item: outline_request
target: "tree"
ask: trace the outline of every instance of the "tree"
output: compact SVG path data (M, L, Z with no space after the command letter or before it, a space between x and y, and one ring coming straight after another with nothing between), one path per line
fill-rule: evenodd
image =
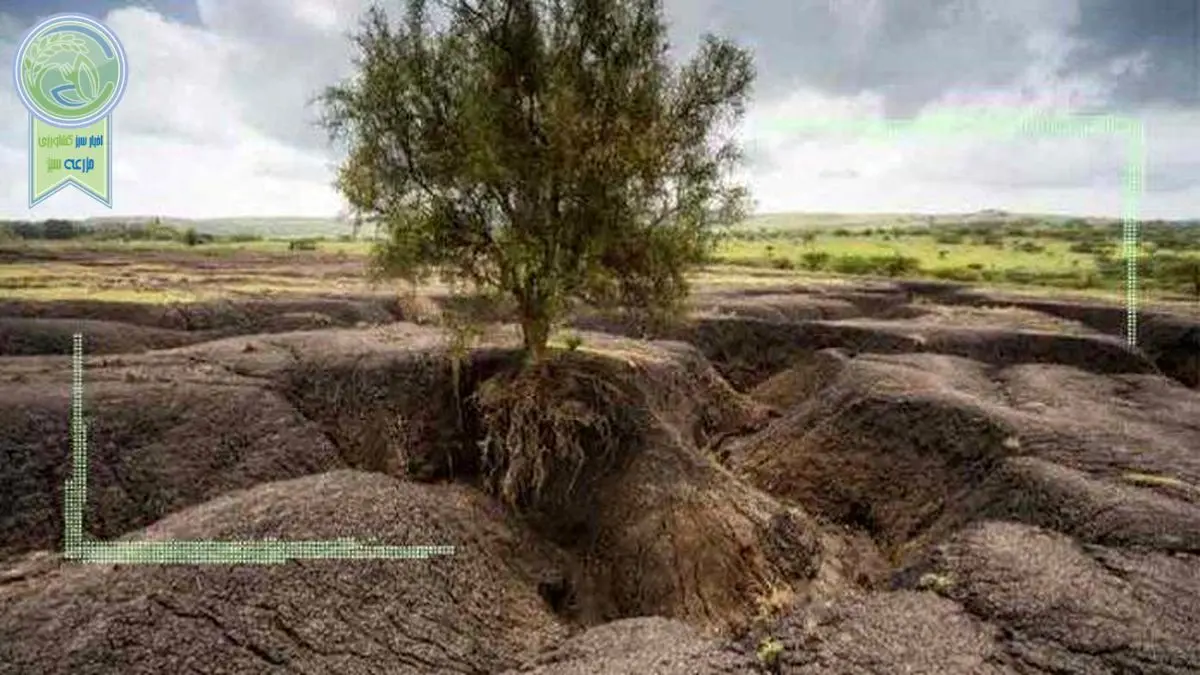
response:
M1189 290L1197 300L1200 300L1200 258L1183 255L1159 255L1154 276L1160 277L1160 282L1169 287Z
M325 91L321 99L330 136L348 150L336 183L356 213L385 227L388 237L374 252L375 273L416 282L435 272L458 287L499 292L515 301L528 355L541 358L552 327L574 300L659 312L678 307L688 291L684 273L707 258L718 229L745 216L747 192L731 180L741 153L731 135L743 112L754 74L750 54L726 40L706 35L693 59L678 67L670 61L660 0L442 0L408 0L402 21L393 23L380 8L371 8L354 38L358 51L355 76Z
M78 235L78 230L75 223L69 220L55 219L49 219L43 222L43 238L55 240L71 239Z

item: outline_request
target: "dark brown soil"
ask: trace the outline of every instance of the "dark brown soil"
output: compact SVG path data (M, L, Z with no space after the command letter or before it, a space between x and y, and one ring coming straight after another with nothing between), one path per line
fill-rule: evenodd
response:
M86 337L86 352L93 354L119 354L186 345L232 335L274 333L342 326L389 324L404 314L394 301L377 298L364 299L346 298L294 298L296 299L221 301L190 304L153 305L94 301L27 302L0 301L0 356L71 354L71 334L81 331Z
M476 491L459 486L404 483L379 474L341 471L286 481L269 483L179 511L126 539L324 539L373 537L396 546L454 545L461 554L424 560L296 561L275 565L166 566L162 565L101 566L45 561L37 573L0 585L0 671L38 673L286 672L391 673L488 672L515 665L564 639L568 630L538 593L539 582L561 566L561 557Z
M588 630L567 640L518 669L506 671L505 675L625 675L629 673L645 673L649 675L710 675L757 672L755 660L703 635L685 623L658 617L647 617L614 621Z
M220 371L204 373L202 365L166 367L161 364L147 368L125 368L115 381L100 379L112 374L93 371L87 385L89 497L87 524L96 536L107 539L148 524L180 508L259 483L340 468L347 465L330 442L283 398L257 381ZM55 386L38 383L6 385L0 390L0 483L0 555L54 547L62 540L62 482L70 475L69 386Z
M858 657L835 653L845 631L876 644L874 666L886 670L924 658L950 659L927 672L994 672L1002 666L1016 672L1187 672L1200 667L1200 653L1193 647L1200 625L1181 605L1196 602L1200 578L1191 567L1200 548L1200 394L1160 376L1137 374L1100 375L1061 365L991 366L955 357L915 354L863 356L850 360L824 388L757 435L744 440L730 453L730 466L762 489L873 536L900 571L894 582L903 589L935 588L962 606L933 601L928 610L917 610L901 595L869 599L879 608L867 612L859 600L835 606L828 629L814 628L818 637L795 635L792 640L818 640L833 661ZM963 633L953 654L929 649L910 659L906 645L924 644L920 635L894 631L928 631L928 635ZM816 667L808 653L794 661L798 673ZM778 631L796 634L798 624L785 622ZM1149 616L1167 616L1160 628Z
M209 339L207 334L126 324L121 322L89 319L8 317L0 319L0 355L11 356L71 354L73 334L80 333L86 335L86 349L88 353L100 354L119 353L134 353L180 346Z
M1195 317L1147 313L1134 351L1125 348L1121 308L983 295L952 285L873 284L705 290L686 320L643 341L644 329L618 316L580 315L581 346L519 376L512 328L490 327L478 348L456 358L444 333L425 324L442 300L341 297L230 301L158 307L89 302L0 304L0 673L176 672L745 673L1180 673L1200 671L1200 414ZM454 544L455 556L428 560L290 562L279 565L83 565L60 560L62 485L69 472L70 361L70 334L86 333L89 490L86 529L98 539L282 539L375 538L389 544ZM552 452L521 455L517 440ZM530 434L495 436L525 422Z

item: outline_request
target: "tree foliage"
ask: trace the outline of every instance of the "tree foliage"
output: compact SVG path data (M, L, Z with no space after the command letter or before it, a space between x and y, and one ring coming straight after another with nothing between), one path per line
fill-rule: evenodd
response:
M323 94L326 127L348 150L337 180L340 189L358 215L382 226L389 235L375 253L376 272L418 282L433 273L470 288L497 291L515 299L528 351L539 357L554 323L574 301L651 310L674 309L686 295L685 271L706 258L718 227L744 216L747 192L732 180L740 152L732 136L754 76L750 54L728 41L707 35L690 61L678 65L670 58L660 0L408 0L398 22L377 7L370 10L354 39L358 50L355 75Z

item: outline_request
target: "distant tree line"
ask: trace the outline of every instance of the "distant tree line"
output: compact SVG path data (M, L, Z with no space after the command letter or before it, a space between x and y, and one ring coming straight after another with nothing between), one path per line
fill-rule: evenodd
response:
M212 235L197 233L194 228L179 228L162 223L161 218L147 221L90 223L63 219L48 219L41 221L0 221L0 238L34 240L69 240L74 239L142 241L181 241L192 245L214 240Z
M158 218L148 220L91 222L62 219L50 219L39 221L0 220L0 242L16 240L45 241L82 240L97 241L140 241L177 242L192 246L216 242L229 243L240 243L261 241L270 238L256 232L237 232L225 234L202 233L190 226L184 227L167 224ZM324 236L306 237L289 246L289 250L313 250L317 242L328 238ZM350 241L356 239L356 234L336 236L338 241ZM293 242L293 237L281 236L277 238Z

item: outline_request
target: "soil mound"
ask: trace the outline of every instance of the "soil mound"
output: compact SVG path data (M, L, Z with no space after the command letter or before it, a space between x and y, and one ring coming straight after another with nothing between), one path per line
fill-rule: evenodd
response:
M1114 537L1123 530L1130 541L1162 541L1151 524L1170 521L1172 538L1191 543L1199 516L1190 486L1200 484L1200 458L1193 452L1200 435L1200 397L1164 378L1144 375L1101 376L1069 367L1026 364L1000 369L957 357L916 353L911 355L866 355L850 360L835 380L785 417L731 451L730 464L769 492L791 498L839 521L866 529L890 547L960 526L964 514L1000 513L1055 520L1057 528L1078 534L1097 527ZM1111 513L1105 518L1095 517L1106 504ZM1115 526L1118 518L1131 519L1124 529Z
M909 591L895 591L848 597L828 606L818 606L791 615L779 623L773 633L779 651L777 672L792 674L846 673L850 672L895 673L911 672L935 675L986 675L1021 672L1010 667L1012 661L998 642L1000 630L966 611L956 603L932 593Z
M1020 671L1067 673L1124 672L1187 673L1200 671L1200 619L1195 610L1200 584L1200 561L1195 554L1187 554L1085 545L1059 533L1018 523L982 522L964 530L936 551L931 565L938 577L946 580L941 591L979 619L1004 629L1003 647Z
M207 302L154 304L80 300L62 301L0 301L0 316L9 319L69 319L107 322L176 331L198 332L225 335L280 332L330 326L354 326L360 324L382 324L396 320L403 312L394 299L382 297L364 299L347 297L343 298L280 298L268 300L220 300Z
M706 636L684 623L659 617L647 617L620 620L592 628L567 640L518 669L508 671L503 675L625 675L632 673L651 675L709 675L756 672L756 664L753 660Z
M846 299L798 293L785 294L757 294L749 297L711 296L707 298L698 298L694 305L697 311L702 314L727 315L775 321L792 321L851 318L864 314L859 306Z
M1191 388L1200 388L1200 321L1161 315L1153 315L1144 318L1139 326L1138 344L1155 362L1163 372Z
M1200 600L1196 558L1200 548L1200 395L1164 377L1140 374L1101 375L1062 365L1028 364L999 367L941 354L863 355L849 360L831 382L758 434L734 446L728 460L734 470L762 489L873 536L900 571L893 577L894 588L934 593L842 596L825 613L799 612L775 626L784 648L784 672L825 672L839 663L897 672L907 668L922 672L1191 672L1199 659L1200 622L1187 609Z
M0 317L21 318L70 319L106 321L169 329L184 329L183 325L173 319L172 305L131 302L116 302L93 300L38 301L32 300L1 300L0 305Z
M114 537L155 520L178 508L195 504L234 489L346 466L334 447L281 396L263 387L261 382L218 371L133 367L119 368L121 375L97 368L88 375L85 404L88 438L89 501L85 525L98 538ZM6 385L0 393L0 547L0 555L56 546L61 540L62 483L70 474L70 402L69 371L64 367L57 384L38 382Z
M919 319L897 321L857 320L805 324L830 332L847 331L846 336L867 333L873 337L853 343L854 351L892 353L891 342L898 338L907 338L915 342L913 351L954 355L997 366L1005 366L1022 363L1053 363L1067 365L1096 373L1158 373L1159 369L1144 355L1128 348L1124 341L1105 335L1075 335L1014 328L994 328L975 326L948 326ZM882 349L876 348L877 342L886 346Z
M945 304L956 304L1004 306L1018 307L1078 322L1101 332L1112 335L1123 335L1127 325L1128 309L1121 305L1086 301L1031 298L1001 293L986 293L965 289L958 293L939 297L938 302Z
M970 395L947 387L936 371L961 368L971 390L983 387L983 367L952 357L919 358L911 354L901 361L866 355L849 361L834 382L753 439L748 439L729 456L733 468L770 493L793 499L837 521L866 531L887 548L895 547L927 528L954 496L982 480L1005 452L1003 443L1015 433ZM911 364L925 361L925 369L919 371Z
M379 474L341 471L257 486L173 514L127 540L207 540L372 538L376 543L399 546L453 545L457 555L426 559L293 561L281 564L184 566L44 564L40 572L0 586L0 670L45 673L165 673L191 669L197 672L481 673L513 668L566 637L566 630L537 590L542 577L562 566L562 555L504 517L495 503L463 486L404 483Z
M717 296L714 301L696 305L707 310L695 313L679 324L658 332L659 336L696 345L726 379L740 391L749 391L784 370L809 362L817 350L835 348L850 354L931 352L962 356L994 365L1025 363L1060 363L1100 373L1159 373L1156 362L1169 366L1171 376L1195 366L1197 349L1190 351L1192 333L1180 332L1168 341L1165 327L1154 344L1166 345L1157 351L1130 350L1121 338L1096 333L1081 324L1060 325L1053 315L1028 310L1021 314L996 308L964 316L927 306L892 305L889 313L882 307L870 308L877 318L854 317L833 319L793 317L759 302L760 296L730 299ZM644 328L614 317L586 316L576 319L575 327L637 337L652 334ZM729 302L743 302L759 309L721 310ZM812 296L798 296L800 306L820 305ZM829 302L849 303L849 300L825 299Z
M190 331L217 331L227 335L280 332L310 327L339 326L353 326L360 323L379 324L392 321L391 304L383 299L363 300L348 298L280 298L269 300L223 300L172 305L164 321L175 327ZM297 327L299 317L308 317L309 321Z
M833 349L824 349L812 353L811 355L798 357L790 368L781 372L754 388L750 394L752 398L780 410L791 409L801 404L833 381L849 361L849 357L841 350Z
M918 351L921 344L919 339L894 331L882 331L870 326L860 327L849 323L827 322L776 322L736 317L701 316L671 334L674 338L696 345L730 383L740 391L748 391L801 359L811 358L812 352L827 348L839 348L851 354L866 350L884 353Z
M1123 341L1107 336L1068 335L1024 330L978 329L942 329L930 331L926 337L926 351L961 356L996 366L1004 366L1026 363L1050 363L1070 366L1091 372L1104 374L1123 373L1157 374L1159 370L1144 355L1129 349Z
M1100 332L1077 321L1015 306L980 306L917 304L908 306L917 312L908 317L898 316L890 318L920 319L920 323L924 325L995 328L1018 330L1028 330L1075 335L1096 335Z
M1194 317L1186 317L1158 311L1138 311L1136 345L1167 375L1192 388L1200 387L1200 321ZM1009 295L966 291L938 298L940 302L946 304L1003 306L1019 308L1065 319L1107 334L1123 338L1128 330L1128 309L1122 306L1102 303L1023 298Z
M206 339L207 335L173 330L154 328L97 320L29 318L10 318L0 318L0 356L67 355L71 354L73 335L79 333L85 334L85 352L93 354L132 353L183 346Z

